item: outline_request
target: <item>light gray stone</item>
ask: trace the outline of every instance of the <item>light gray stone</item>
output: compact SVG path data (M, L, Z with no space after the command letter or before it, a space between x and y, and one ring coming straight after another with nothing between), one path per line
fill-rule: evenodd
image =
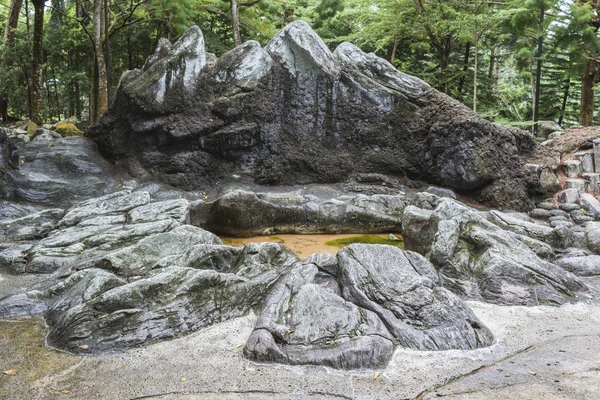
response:
M435 210L424 213L413 206L406 207L403 221L419 220L418 229L404 231L405 248L425 254L438 269L444 286L465 298L478 299L501 304L559 304L576 299L578 295L587 290L584 284L571 274L551 263L542 259L523 241L510 232L487 220L478 212L450 199L441 199ZM564 227L554 229L531 223L493 211L489 215L504 228L512 230L520 235L538 237L543 241L558 242L575 241L572 237L573 233Z
M582 193L579 200L582 207L592 214L597 217L600 216L600 202L592 195L588 193Z
M575 158L581 161L582 165L583 172L591 173L595 172L594 169L594 152L595 151L591 150L589 151L585 151L575 152L573 155Z
M585 179L571 178L566 180L566 189L576 189L581 192L585 191L586 183Z
M580 192L578 189L574 189L572 188L570 189L566 189L562 191L558 194L558 201L562 203L575 203L579 200Z
M594 159L595 171L596 173L600 173L600 139L595 139L593 142Z
M577 160L567 160L563 161L563 168L568 178L576 178L580 175L579 174L583 172L583 169L581 161Z
M591 276L600 275L600 255L590 255L588 256L568 257L559 259L556 263L567 271L571 272L576 275L581 276Z

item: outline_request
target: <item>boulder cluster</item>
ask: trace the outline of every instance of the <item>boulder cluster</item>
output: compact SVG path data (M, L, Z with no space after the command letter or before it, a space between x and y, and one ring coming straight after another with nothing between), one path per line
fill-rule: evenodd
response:
M125 167L136 177L152 177L161 182L192 190L202 190L224 182L239 180L270 185L286 185L345 182L357 173L376 173L399 178L425 181L449 187L495 206L522 209L530 208L531 172L525 168L523 160L533 149L534 141L525 131L495 125L485 120L464 105L437 91L418 78L400 72L388 62L349 43L342 43L332 53L306 22L296 21L284 28L263 49L256 41L250 41L218 57L205 51L202 32L196 27L190 28L174 45L163 39L141 70L128 71L122 78L115 99L107 113L86 134L97 143L105 157Z
M530 191L549 195L580 178L599 175L596 158L589 167L588 154L596 155L597 141L573 164L564 159L552 167L545 160L555 160L548 143L536 149L527 133L490 124L414 77L401 74L388 63L345 42L332 53L304 22L295 22L283 30L264 49L250 41L217 59L204 51L201 31L192 27L175 45L163 40L142 70L125 74L112 109L90 133L102 151L138 178L104 160L94 142L81 137L64 138L42 132L30 141L1 132L0 141L0 272L43 275L39 282L0 298L0 318L42 313L49 327L48 344L73 352L100 352L129 348L178 337L233 318L250 315L256 322L242 350L251 361L327 366L344 369L385 367L397 348L420 350L477 349L494 344L494 333L480 321L465 301L479 301L503 305L559 305L595 296L586 279L600 275L600 217L592 179L542 202L529 214L466 206L452 189L435 187L419 192L402 183L406 176L437 182L506 208L532 205ZM215 233L240 236L286 233L351 233L401 232L405 247L353 244L334 254L314 254L303 260L279 243L252 243L239 247L225 245ZM578 177L560 179L572 166L576 164ZM275 189L255 182L295 184ZM165 182L204 190L186 191L168 186ZM523 156L534 150L532 163L526 166ZM543 185L555 178L555 186Z

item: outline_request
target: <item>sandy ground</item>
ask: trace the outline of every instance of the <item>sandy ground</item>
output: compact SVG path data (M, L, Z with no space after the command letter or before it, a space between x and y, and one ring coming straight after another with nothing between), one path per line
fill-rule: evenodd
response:
M491 347L470 351L415 351L398 349L386 370L340 371L322 367L306 367L256 364L243 358L241 347L251 332L255 319L254 315L238 318L177 339L123 352L98 355L72 355L45 346L46 325L39 317L20 319L0 320L0 371L15 370L15 376L0 374L0 399L291 399L429 399L443 397L454 399L600 399L600 302L596 299L583 299L578 303L555 307L506 307L474 302L469 303L477 315L495 334L496 342ZM4 282L12 281L13 277L3 275Z
M332 240L362 236L363 234L314 234L309 235L291 234L281 234L272 236L259 236L247 238L243 238L221 237L224 243L231 246L242 246L248 243L261 242L274 242L283 244L290 249L302 259L303 259L315 253L324 253L337 254L339 247L326 245L325 243ZM375 234L370 236L377 236L383 238L388 238L389 234ZM395 233L396 237L401 237L400 233Z

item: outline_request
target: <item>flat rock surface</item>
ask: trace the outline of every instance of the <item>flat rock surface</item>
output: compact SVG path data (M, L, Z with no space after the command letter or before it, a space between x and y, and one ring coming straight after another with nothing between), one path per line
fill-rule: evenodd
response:
M497 341L492 347L474 350L425 351L397 350L386 369L345 372L321 367L267 365L251 362L243 358L241 346L249 336L257 319L253 314L234 319L179 339L155 344L145 348L101 355L76 355L66 354L43 346L46 331L43 322L37 318L0 320L0 370L17 369L16 376L0 375L0 397L4 399L95 399L181 399L413 399L420 395L424 398L435 398L441 395L456 399L510 399L537 398L560 399L594 399L600 390L598 351L600 347L600 306L598 302L573 304L556 307L508 307L470 302L472 310L495 334Z

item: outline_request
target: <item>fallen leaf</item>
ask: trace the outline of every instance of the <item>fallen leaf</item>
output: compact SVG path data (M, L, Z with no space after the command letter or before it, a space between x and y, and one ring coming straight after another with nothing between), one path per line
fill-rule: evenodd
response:
M15 370L6 370L8 371L3 371L4 374L9 376L13 376L17 374L17 371Z
M533 376L536 376L537 374L537 372L529 371L528 372L529 374Z
M235 348L240 348L244 346L241 344L237 344L236 343Z
M186 377L182 377L181 379L182 383L183 381L187 381L187 378Z
M288 329L288 334L290 334L294 333L294 330L290 329L289 331Z
M80 345L79 348L83 350L86 350L90 347L87 345Z
M110 314L105 314L99 317L98 318L98 319L102 319L108 317L109 315Z
M380 375L381 373L377 371L375 373L374 371L373 379L377 379Z

